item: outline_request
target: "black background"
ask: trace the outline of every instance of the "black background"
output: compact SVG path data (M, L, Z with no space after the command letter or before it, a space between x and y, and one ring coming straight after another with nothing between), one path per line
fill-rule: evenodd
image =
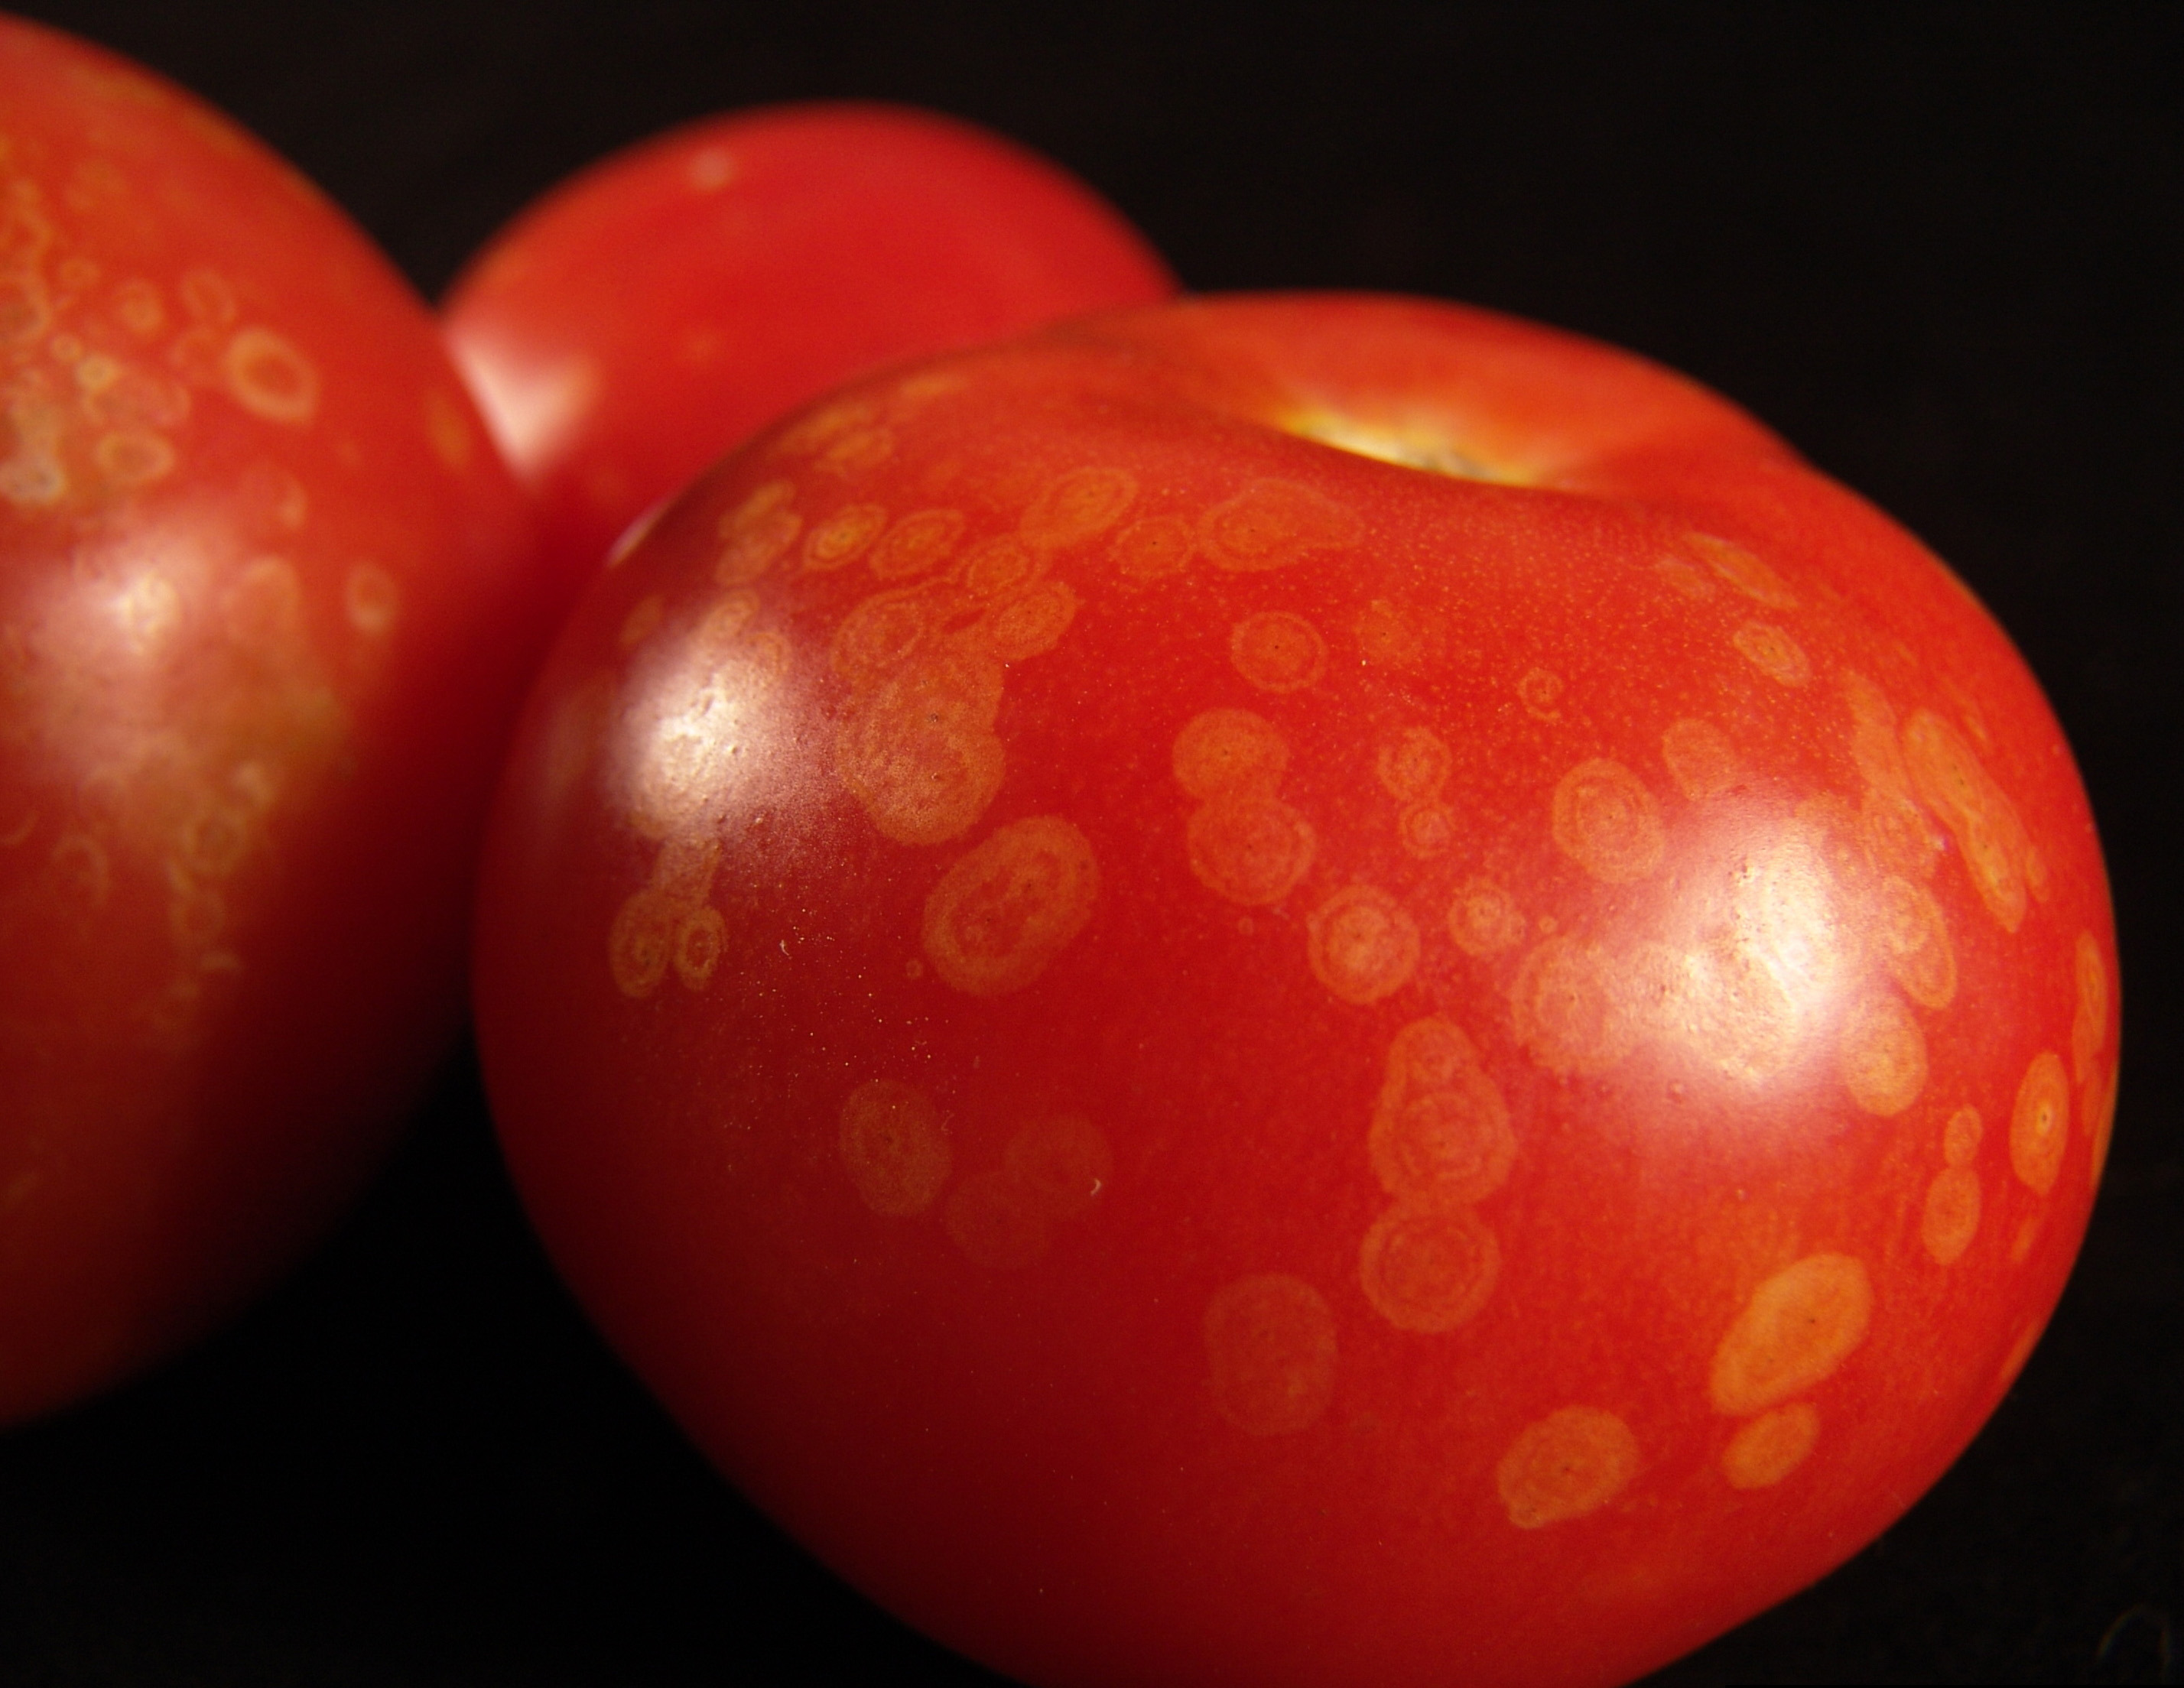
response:
M79 4L29 8L162 69L231 112L323 184L429 294L519 205L572 168L677 119L760 100L850 94L928 103L1003 130L1085 175L1147 231L1192 287L1365 286L1454 296L1637 348L1726 392L1921 534L1972 583L2025 651L2075 742L2110 854L2125 974L2125 1080L2109 1174L2077 1274L2020 1384L1960 1464L1899 1526L1825 1582L1652 1681L2184 1681L2184 1134L2176 1107L2184 436L2184 8L1590 9L1529 5L1408 10L1355 3L1212 17L1106 3L1044 22L1014 7L649 4L621 13L495 0L462 7ZM714 1477L585 1328L527 1237L465 1057L454 1062L390 1173L305 1269L226 1334L136 1386L0 1440L0 1685L992 1684L995 1680L905 1632L809 1563Z

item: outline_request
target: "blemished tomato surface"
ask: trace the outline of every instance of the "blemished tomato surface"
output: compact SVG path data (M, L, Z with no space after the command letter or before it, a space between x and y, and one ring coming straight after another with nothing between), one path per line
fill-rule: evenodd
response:
M0 20L0 1423L51 1408L136 1369L197 1333L294 1257L365 1179L460 1024L469 887L493 768L544 635L521 493L495 454L426 308L356 229L286 165L210 108L118 58L43 29Z
M511 463L540 503L551 568L574 593L631 522L761 426L844 380L895 361L974 346L1089 310L1155 302L1175 292L1173 278L1143 237L1081 181L1005 138L940 114L882 104L822 103L764 108L701 120L616 153L550 192L488 244L450 290L443 314L449 341Z
M1964 1446L2021 1368L2068 1274L2100 1170L2115 1074L2117 977L2102 857L2070 756L2031 675L1972 597L1913 539L1715 396L1633 357L1487 314L1414 301L1301 296L1194 302L1084 322L862 384L762 436L698 485L585 599L535 693L489 841L475 980L486 1074L510 1163L549 1247L604 1330L725 1472L845 1576L938 1639L1036 1685L1598 1685L1638 1675L1816 1578L1897 1518Z

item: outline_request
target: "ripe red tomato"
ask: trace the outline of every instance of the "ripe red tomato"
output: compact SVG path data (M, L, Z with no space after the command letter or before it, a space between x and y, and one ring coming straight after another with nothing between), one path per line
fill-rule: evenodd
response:
M2116 971L2102 858L2070 754L2031 675L1969 593L1913 540L1717 397L1635 358L1524 324L1422 302L1302 297L1199 302L1095 320L862 384L766 434L697 486L584 601L537 690L489 842L475 980L486 1074L510 1163L549 1247L604 1330L724 1471L851 1580L942 1641L1036 1684L1579 1685L1636 1675L1814 1579L1894 1519L1966 1444L2021 1367L2066 1277L2099 1174L2115 1074Z
M492 769L543 632L521 494L499 463L423 306L354 228L287 166L205 105L124 62L57 33L0 22L0 1423L52 1408L136 1368L191 1336L291 1259L363 1180L459 1024L467 890Z
M767 108L699 121L616 154L552 191L490 242L452 288L443 314L451 344L513 466L539 502L552 569L574 594L629 523L761 425L850 377L900 359L972 346L1094 308L1148 303L1173 293L1173 278L1140 236L1079 181L1000 137L936 114L877 105L822 103Z

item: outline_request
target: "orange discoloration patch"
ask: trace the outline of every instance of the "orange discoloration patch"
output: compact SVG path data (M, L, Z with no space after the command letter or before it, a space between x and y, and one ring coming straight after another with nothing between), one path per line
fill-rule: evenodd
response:
M1234 571L1258 571L1288 566L1312 555L1346 549L1361 541L1363 528L1353 512L1308 486L1279 480L1260 480L1205 514L1197 528L1198 546L1217 567Z
M814 527L806 536L802 553L803 567L813 572L829 572L850 564L869 547L886 525L888 514L883 506L869 503L845 505Z
M1376 755L1376 772L1380 783L1398 801L1412 802L1439 796L1452 770L1452 757L1446 742L1428 729L1416 726L1407 729L1394 742L1383 746Z
M1819 1412L1808 1402L1799 1402L1767 1412L1741 1428L1725 1448L1720 1463L1724 1476L1732 1487L1747 1491L1773 1486L1786 1478L1806 1461L1816 1445L1819 1427Z
M673 955L677 936L686 907L678 900L649 887L626 898L611 925L609 935L609 963L613 981L624 995L636 999L649 996L660 984Z
M722 586L740 586L760 577L792 546L802 530L802 519L794 510L778 504L748 517L739 514L722 523L722 547L716 563L713 578ZM759 489L762 494L783 482Z
M1549 669L1535 667L1527 671L1519 680L1517 689L1520 701L1529 714L1541 720L1554 721L1560 719L1560 712L1557 706L1564 689L1561 677Z
M1864 1111L1882 1117L1893 1117L1907 1109L1923 1091L1930 1070L1924 1033L1899 998L1885 990L1857 1000L1847 1011L1837 1037L1838 1069L1854 1103Z
M239 330L228 342L219 364L229 394L248 412L263 419L296 427L307 426L315 415L320 392L320 375L312 362L284 337L268 328L253 326Z
M2109 1014L2109 982L2098 942L2090 931L2080 932L2074 948L2074 974L2076 1003L2071 1034L2072 1072L2081 1085L2092 1076L2096 1061L2106 1044Z
M1559 1074L1599 1073L1614 1066L1635 1047L1639 1030L1616 989L1611 959L1597 948L1564 934L1546 938L1526 956L1511 990L1516 1039L1537 1063Z
M2034 1057L2019 1087L2012 1114L2008 1145L2011 1166L2019 1180L2042 1197L2049 1194L2057 1180L2068 1145L2070 1097L2068 1076L2059 1056L2044 1050Z
M1240 675L1256 688L1283 694L1316 684L1324 673L1327 658L1326 644L1314 626L1303 617L1280 611L1262 611L1245 618L1233 629L1229 647L1232 661Z
M1050 580L1039 582L993 608L982 625L989 649L1004 663L1017 664L1053 649L1074 619L1079 603L1074 592L1063 582Z
M665 616L665 598L660 593L651 593L639 600L626 615L617 636L617 644L623 652L632 650L657 630Z
M1869 1330L1873 1305L1872 1285L1864 1263L1852 1256L1820 1252L1805 1258L1759 1285L1717 1348L1709 1379L1709 1396L1717 1410L1737 1417L1760 1413L1810 1390L1833 1374L1863 1341Z
M929 1096L914 1086L883 1079L860 1085L844 1102L839 1118L837 1149L859 1197L873 1213L893 1217L913 1217L931 1208L950 1174L951 1157L946 1124Z
M1375 598L1360 609L1351 626L1363 658L1373 665L1417 672L1430 664L1442 648L1444 630L1435 619L1390 600Z
M1070 471L1050 483L1033 499L1018 527L1026 542L1043 550L1056 550L1078 544L1109 531L1123 519L1136 499L1139 486L1135 476L1120 469L1093 467Z
M1001 696L1000 664L964 653L942 652L894 673L862 699L844 721L837 736L836 773L883 836L907 844L939 843L961 836L975 824L999 789L1005 772L1005 748L992 730ZM836 641L836 665L841 668L847 619Z
M2005 931L2016 932L2025 916L2028 889L2027 864L2032 846L2012 803L1986 771L1963 736L1932 710L1916 711L1905 725L1901 737L1906 762L1917 796L1942 819L1957 841L1964 862L1984 902Z
M1314 857L1318 841L1312 827L1299 812L1271 795L1243 790L1216 796L1201 806L1186 824L1186 851L1193 875L1206 886L1226 900L1246 907L1266 906L1280 901L1302 880Z
M1518 1147L1506 1102L1495 1081L1473 1060L1444 1061L1411 1047L1432 1029L1449 1027L1446 1022L1426 1019L1405 1029L1390 1054L1388 1069L1368 1137L1371 1163L1384 1189L1396 1197L1437 1197L1457 1202L1477 1202L1492 1195L1507 1181Z
M1171 576L1186 570L1195 550L1196 540L1190 525L1177 516L1162 516L1139 520L1122 530L1110 547L1109 556L1119 573L1128 579L1144 580Z
M866 556L872 574L885 580L904 579L929 571L948 558L961 541L967 524L962 512L951 508L918 511L900 519L874 543Z
M1958 985L1957 964L1942 908L1930 890L1893 875L1881 884L1879 901L1881 945L1890 972L1913 1002L1932 1011L1946 1008L1954 999Z
M400 616L402 595L400 585L387 570L367 561L353 565L344 578L343 598L344 614L353 630L369 639L382 639L390 635Z
M1002 598L1028 586L1041 572L1042 561L1027 543L1012 534L989 539L973 547L960 564L958 571L962 586L978 600Z
M1362 1005L1377 1002L1402 987L1412 977L1421 954L1421 938L1415 923L1390 895L1377 887L1358 883L1334 893L1307 918L1307 955L1313 974L1331 993L1344 1001Z
M1563 776L1552 796L1552 836L1561 851L1591 876L1611 884L1634 883L1648 876L1658 868L1665 849L1665 836L1657 801L1638 777L1618 762L1597 758L1581 763Z
M1532 1530L1587 1516L1607 1506L1637 1476L1641 1457L1635 1436L1620 1417L1600 1408L1572 1406L1557 1410L1522 1430L1496 1466L1496 1484L1510 1522L1520 1529Z
M1188 794L1204 801L1230 793L1270 793L1278 787L1287 764L1288 747L1277 730L1262 717L1245 710L1224 708L1206 711L1193 718L1178 734L1173 748L1172 764L1176 779Z
M1724 733L1711 723L1696 719L1681 719L1672 724L1663 733L1662 747L1664 763L1679 790L1691 802L1703 802L1735 788L1747 777L1741 761Z
M1920 1235L1923 1246L1936 1263L1948 1266L1962 1257L1975 1236L1981 1219L1982 1200L1981 1185L1976 1174L1967 1166L1950 1166L1938 1174L1929 1186L1922 1213Z
M1509 892L1497 883L1485 877L1474 876L1459 886L1448 909L1447 924L1452 941L1467 954L1482 959L1501 953L1521 942L1527 933L1524 918Z
M1292 1275L1268 1274L1245 1277L1225 1285L1211 1297L1202 1321L1212 1398L1217 1411L1235 1427L1258 1436L1291 1434L1308 1428L1323 1415L1333 1399L1338 1356L1334 1317L1323 1297L1312 1285Z
M1956 1110L1945 1126L1943 1136L1943 1155L1945 1164L1952 1168L1968 1167L1975 1160L1983 1137L1983 1124L1977 1109L1967 1106Z
M1712 536L1694 532L1683 536L1686 547L1708 565L1714 574L1736 591L1766 607L1783 611L1799 607L1797 596L1774 569L1747 549Z
M1360 1286L1376 1312L1398 1329L1425 1335L1451 1331L1476 1317L1490 1297L1499 1274L1500 1252L1495 1236L1470 1207L1456 1202L1431 1198L1401 1200L1384 1211L1367 1233L1359 1255Z
M1793 638L1784 630L1769 624L1748 621L1738 628L1731 636L1731 643L1753 666L1785 686L1801 687L1808 683L1813 675L1809 658Z
M1398 839L1407 853L1420 859L1430 859L1446 854L1457 842L1457 824L1456 813L1449 805L1437 801L1426 801L1408 805L1397 818Z
M708 905L690 909L677 928L671 964L682 985L694 991L704 989L716 967L724 946L725 927L721 913Z
M1075 825L1058 816L1037 816L1004 825L950 868L925 902L922 945L939 976L953 987L975 996L994 996L1022 989L1037 978L1089 921L1099 886L1099 872L1089 842Z

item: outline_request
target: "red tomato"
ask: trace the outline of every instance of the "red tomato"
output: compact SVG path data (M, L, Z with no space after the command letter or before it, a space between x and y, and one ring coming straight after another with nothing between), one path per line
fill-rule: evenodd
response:
M1173 280L1143 238L1084 186L1038 157L974 126L921 111L861 104L815 104L758 110L695 123L616 154L553 191L493 241L453 287L443 314L449 340L509 458L539 502L554 569L572 596L627 525L762 425L852 376L905 358L969 347L1095 308L1152 302L1174 292Z
M489 842L476 979L486 1075L512 1167L549 1247L604 1330L726 1473L851 1580L943 1641L1034 1683L1275 1687L1609 1683L1643 1672L1809 1581L1877 1534L1947 1467L2010 1385L2064 1282L2098 1180L2114 1090L2117 982L2103 862L2067 746L2022 662L1964 589L1913 540L1715 397L1630 356L1481 313L1407 301L1298 297L1195 303L1095 320L861 385L767 433L700 483L584 601L536 693Z
M543 631L521 492L499 462L422 305L352 225L288 168L212 109L124 62L56 33L0 22L0 1422L50 1408L143 1364L194 1334L292 1258L363 1180L459 1024L467 886L490 773Z

